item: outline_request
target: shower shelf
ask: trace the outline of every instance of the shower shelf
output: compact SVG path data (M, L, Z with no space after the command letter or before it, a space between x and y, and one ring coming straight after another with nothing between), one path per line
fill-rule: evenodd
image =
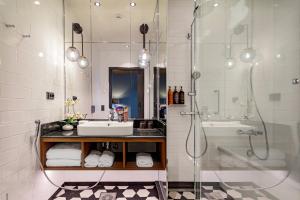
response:
M43 166L45 170L162 170L166 169L166 142L165 138L110 138L106 138L94 137L96 138L86 137L71 138L65 137L57 138L41 138L40 155ZM81 150L82 154L81 159L81 167L46 167L46 153L49 148L58 143L63 143L81 143ZM122 146L121 151L115 153L115 161L112 167L106 168L102 168L98 167L94 168L88 168L84 167L84 160L91 150L93 145L96 143L102 143L104 142L118 143ZM152 143L156 144L156 151L151 153L154 163L153 167L149 168L140 168L136 166L135 157L136 152L129 152L128 148L128 144L132 143L138 143L142 148L144 143Z

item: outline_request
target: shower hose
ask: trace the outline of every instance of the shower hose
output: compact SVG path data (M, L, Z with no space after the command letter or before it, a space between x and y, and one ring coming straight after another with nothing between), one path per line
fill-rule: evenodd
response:
M252 138L253 137L249 136L250 153L254 155L260 160L267 160L269 157L269 149L268 133L265 122L264 121L258 107L255 96L253 84L253 76L254 66L252 65L250 69L250 86L251 94L254 104L255 108L257 112L263 127L264 131L266 148L266 155L263 157L259 156L256 152L255 154L255 149L252 142ZM289 169L284 177L276 183L272 185L265 187L257 187L252 189L248 189L237 187L231 186L224 182L220 176L214 170L214 172L218 179L223 184L228 188L242 191L257 190L262 190L271 189L281 184L285 181L287 180L287 179L290 175L292 170L290 169Z
M103 171L103 172L100 177L98 181L93 185L89 187L82 189L74 189L61 186L58 185L52 181L45 171L45 170L40 158L38 147L39 146L38 141L40 141L40 120L36 120L35 122L36 126L36 136L34 142L34 146L35 152L38 162L39 165L41 169L43 174L50 184L54 185L53 186L58 188L61 189L73 191L80 191L92 189L96 187L102 180L104 176L106 171Z
M251 66L250 71L250 84L251 96L252 96L255 108L258 114L258 116L262 124L264 131L266 150L266 154L262 157L258 155L255 151L252 140L252 136L249 136L249 144L250 148L247 153L248 156L249 154L253 155L260 160L266 160L269 158L270 150L269 144L268 133L265 122L263 119L256 101L253 84L253 72L254 68L255 67ZM196 110L197 110L196 115L199 117L202 131L203 131L204 139L204 144L205 142L204 150L200 153L201 154L196 156L189 152L188 147L188 141L189 141L194 123L196 123L192 119L191 122L188 134L186 140L185 144L186 152L189 157L193 159L199 159L205 155L207 151L208 147L208 141L206 133L202 123L203 121L199 111L198 104L196 100L194 98L194 102ZM238 187L240 186L232 186L223 181L216 171L214 171L214 173L219 181L225 186L228 188L236 190L245 191L262 190L271 189L283 183L290 175L292 170L290 169L284 177L276 183L270 186L264 187L258 187L249 189L243 188Z

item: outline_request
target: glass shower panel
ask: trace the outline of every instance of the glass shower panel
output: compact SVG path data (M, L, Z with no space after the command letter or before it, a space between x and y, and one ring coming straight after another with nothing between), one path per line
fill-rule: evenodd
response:
M195 162L195 183L218 182L224 191L234 190L238 192L231 196L235 199L243 197L255 199L262 197L268 199L286 199L286 194L293 199L299 198L300 192L299 136L300 106L299 68L300 62L300 33L300 1L296 0L281 1L277 0L230 0L216 1L198 0L196 3L193 40L193 61L192 70L201 72L201 78L196 81L196 101L202 118L196 117L195 136L196 151L200 153L205 149L206 141L208 147L205 155Z

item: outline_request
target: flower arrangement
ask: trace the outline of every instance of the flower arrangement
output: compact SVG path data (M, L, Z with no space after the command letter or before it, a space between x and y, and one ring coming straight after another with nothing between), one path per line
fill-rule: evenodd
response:
M79 103L79 101L78 99L73 97L74 98L68 98L65 102L66 109L66 113L65 118L66 118L63 122L67 125L76 125L78 121L78 120L86 118L87 114L83 114L75 111L75 105Z

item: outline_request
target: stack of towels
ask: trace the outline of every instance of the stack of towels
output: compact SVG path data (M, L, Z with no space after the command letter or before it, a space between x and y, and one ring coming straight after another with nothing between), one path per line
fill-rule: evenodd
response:
M104 151L101 155L101 152L96 150L92 150L90 154L85 158L85 162L84 166L87 167L110 167L113 165L115 157L115 155L113 152L109 151Z
M146 167L146 168L149 167L153 167L153 160L151 154L147 153L138 153L136 156L136 165L141 168Z
M47 151L46 156L47 161L46 162L46 166L51 167L66 167L81 166L81 147L80 143L60 143L58 144L57 144L52 147Z

